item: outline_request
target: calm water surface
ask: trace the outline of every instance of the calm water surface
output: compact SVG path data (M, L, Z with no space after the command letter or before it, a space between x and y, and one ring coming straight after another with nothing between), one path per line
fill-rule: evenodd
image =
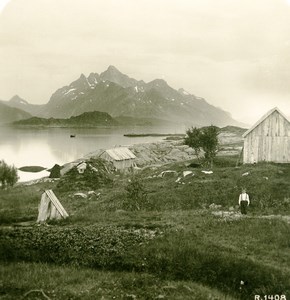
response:
M24 129L4 127L0 127L0 160L4 159L9 165L14 165L18 168L25 166L42 166L46 168L51 168L55 163L60 165L74 160L80 158L89 153L99 149L107 149L115 146L124 145L129 145L147 142L161 141L164 137L140 137L132 138L124 137L123 134L132 132L137 133L159 132L168 133L169 131L151 128L113 128L115 129L84 128L74 129L70 128ZM46 176L50 173L46 171L34 173L23 172L19 171L20 181L26 181ZM76 138L70 138L70 134L75 134Z

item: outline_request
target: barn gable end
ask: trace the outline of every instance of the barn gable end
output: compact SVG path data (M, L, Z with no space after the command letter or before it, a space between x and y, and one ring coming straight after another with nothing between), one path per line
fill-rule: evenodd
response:
M290 123L286 117L278 108L274 108L266 114L247 131L243 134L244 140L244 163L252 163L262 161L282 163L290 163Z

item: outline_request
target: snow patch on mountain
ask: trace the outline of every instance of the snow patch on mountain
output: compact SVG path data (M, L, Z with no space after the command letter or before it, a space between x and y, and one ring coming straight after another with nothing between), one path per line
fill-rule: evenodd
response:
M64 95L66 95L76 90L76 88L72 88L70 89L63 94Z

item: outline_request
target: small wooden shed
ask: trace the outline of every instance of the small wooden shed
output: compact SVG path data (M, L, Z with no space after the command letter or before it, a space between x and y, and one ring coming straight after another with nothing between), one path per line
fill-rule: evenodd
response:
M112 149L104 150L104 151L100 153L99 157L105 160L112 162L114 166L117 170L125 171L129 169L130 167L134 167L135 165L135 159L136 157L128 148L124 147L117 147Z
M252 163L264 161L268 162L285 163L290 163L290 123L285 115L276 107L272 109L259 120L248 130L243 135L244 139L243 158L243 163Z

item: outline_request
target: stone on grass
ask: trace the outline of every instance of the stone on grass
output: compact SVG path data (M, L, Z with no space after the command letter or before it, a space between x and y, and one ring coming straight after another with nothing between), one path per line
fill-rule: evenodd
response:
M183 171L183 177L185 177L191 174L194 175L192 171Z
M77 193L75 193L74 196L78 196L83 198L86 199L87 197L87 195L83 193L79 192Z
M214 171L210 171L202 170L201 172L205 174L212 174L213 172Z

